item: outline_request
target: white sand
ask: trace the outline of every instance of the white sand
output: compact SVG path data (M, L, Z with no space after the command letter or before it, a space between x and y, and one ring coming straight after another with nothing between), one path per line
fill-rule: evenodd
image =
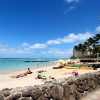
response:
M51 76L57 79L60 78L62 78L71 76L74 77L70 74L66 75L61 75L67 72L71 72L74 70L72 69L64 69L66 68L58 69L53 69L54 66L56 67L56 65L55 65L51 66L39 68L35 68L30 70L34 73L30 74L26 75L28 76L17 78L12 78L8 76L10 76L17 75L23 73L27 71L27 68L26 70L14 72L5 74L0 74L0 90L4 88L10 88L21 87L28 86L32 86L40 84L41 84L45 83L40 80L42 79L36 79L34 78L38 75L37 74L36 72L40 70L44 70L47 72L43 72L43 75L50 76ZM89 73L90 72L100 71L100 69L96 70L76 70L80 73L79 74Z

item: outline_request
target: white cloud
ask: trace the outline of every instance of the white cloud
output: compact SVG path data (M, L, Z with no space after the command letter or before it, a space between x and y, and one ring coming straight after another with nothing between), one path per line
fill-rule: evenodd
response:
M24 47L26 47L30 45L26 42L25 42L21 45Z
M100 32L100 26L98 26L95 30L96 32Z
M61 44L62 38L58 38L54 40L49 40L48 39L47 44Z
M24 50L28 51L32 49L29 48L24 48Z
M63 12L66 13L76 8L73 6L71 7L70 7Z
M70 33L69 35L62 38L58 38L54 40L48 40L47 43L49 45L59 44L66 43L72 43L76 41L82 41L88 39L88 38L93 36L92 35L90 32L87 32L83 34L81 33L77 34L77 35L73 33Z
M79 33L77 34L71 33L67 36L61 37L63 38L58 38L53 40L49 40L44 44L40 44L38 43L33 45L29 45L29 43L25 42L20 46L19 46L15 48L5 47L7 45L0 44L0 55L5 55L5 57L8 53L10 55L25 54L33 54L35 51L35 49L42 49L47 48L48 45L53 45L67 43L76 43L74 42L78 43L78 42L87 40L88 38L93 36L93 34L87 31L88 32L83 33ZM70 57L71 56L73 52L73 48L71 49L66 50L54 49L50 49L47 51L43 51L41 52L43 54L48 54L53 56L57 56L61 57L59 56L66 57L64 56L68 57L68 56ZM97 27L96 30L99 30L100 27ZM39 54L40 52L38 51Z
M52 54L54 56L60 56L67 57L73 54L73 49L69 49L65 50L55 49L56 48L52 49L49 49L47 52L45 51L40 52L43 54Z
M64 0L69 3L75 2L78 2L80 0Z
M35 44L35 45L28 47L31 49L35 49L42 48L46 48L48 46L44 44Z
M1 46L7 47L8 45L0 43L0 47Z
M0 54L2 54L6 55L7 54L12 54L10 55L15 54L26 54L34 52L30 50L28 51L21 49L9 48L3 48L1 49L0 50Z
M25 42L25 43L22 44L22 45L15 48L0 48L0 55L3 55L1 54L5 55L12 54L10 55L15 54L27 54L32 53L30 54L34 53L35 50L33 49L37 49L46 48L48 46L44 44L36 44L32 46L29 46L29 44ZM5 46L1 44L0 44L0 46Z

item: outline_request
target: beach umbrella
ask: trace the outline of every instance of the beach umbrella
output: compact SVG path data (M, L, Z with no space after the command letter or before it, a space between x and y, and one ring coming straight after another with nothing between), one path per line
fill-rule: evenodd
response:
M65 60L61 59L57 61L60 62L64 64L65 62Z
M69 62L73 60L67 59L66 62Z

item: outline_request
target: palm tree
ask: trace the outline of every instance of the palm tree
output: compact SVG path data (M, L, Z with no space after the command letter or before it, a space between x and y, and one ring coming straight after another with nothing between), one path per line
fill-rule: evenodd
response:
M100 34L95 34L97 35L93 38L97 41L98 41L99 44L100 40L99 42L100 39Z
M96 58L97 56L97 52L98 54L97 49L96 45L99 43L100 38L100 34L96 34L93 38L89 38L87 41L89 43L89 47L90 51L92 51L92 53ZM92 49L92 50L91 50L91 49Z
M87 39L87 41L89 45L89 46L93 46L95 42L96 41L92 38L88 38L90 39Z
M80 57L80 52L82 55L81 57L83 57L83 53L86 53L87 54L87 52L90 52L90 56L92 54L92 55L97 57L97 53L99 53L100 52L100 49L98 49L98 47L96 46L98 43L100 43L100 34L96 34L93 38L90 37L89 39L87 39L87 41L86 41L83 44L81 43L74 47L74 51L75 53L78 52L78 57ZM99 48L100 48L100 47Z
M86 46L84 44L80 43L79 45L79 49L82 55L82 59L84 56L83 55L86 51Z

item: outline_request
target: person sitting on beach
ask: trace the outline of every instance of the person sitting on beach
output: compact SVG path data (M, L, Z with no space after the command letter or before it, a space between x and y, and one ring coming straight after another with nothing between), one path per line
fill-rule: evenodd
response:
M31 74L32 73L30 69L30 68L27 69L29 70L24 73L29 74Z

